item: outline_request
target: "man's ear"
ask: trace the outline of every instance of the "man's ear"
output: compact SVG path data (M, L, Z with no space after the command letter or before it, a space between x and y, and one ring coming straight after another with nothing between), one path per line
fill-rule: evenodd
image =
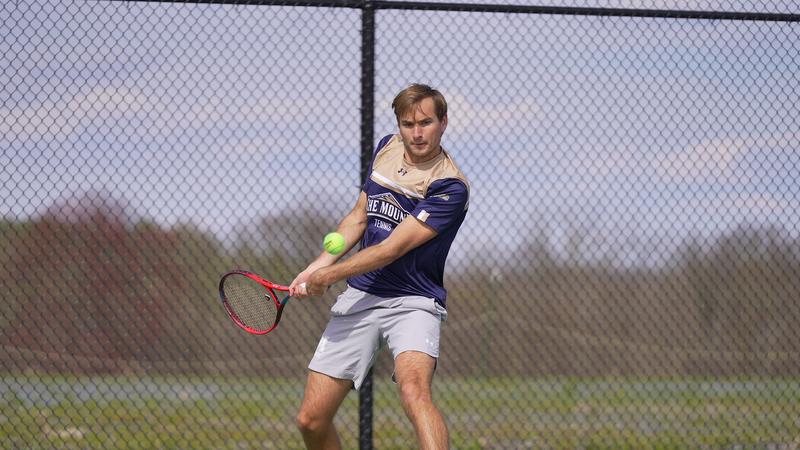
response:
M447 126L448 122L448 117L446 114L441 121L442 123L442 132L444 132Z

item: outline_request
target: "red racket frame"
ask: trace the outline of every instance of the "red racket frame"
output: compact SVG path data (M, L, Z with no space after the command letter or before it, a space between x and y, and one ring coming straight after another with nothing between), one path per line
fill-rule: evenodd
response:
M280 320L284 308L290 297L288 293L283 299L279 301L275 291L288 292L290 287L274 283L248 271L242 270L233 270L223 275L219 283L219 294L227 313L234 323L245 331L255 335L264 335L270 332L276 328ZM274 322L271 327L265 330L258 330L245 325L239 318L233 310L224 294L224 284L226 279L231 276L245 276L263 285L277 308L276 316Z

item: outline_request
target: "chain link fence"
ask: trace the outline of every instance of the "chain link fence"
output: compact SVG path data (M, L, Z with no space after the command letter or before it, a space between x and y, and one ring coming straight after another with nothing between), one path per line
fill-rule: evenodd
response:
M390 104L395 93L411 82L428 82L444 92L450 103L450 124L443 141L472 181L471 209L447 261L448 316L433 393L448 421L454 449L597 448L797 448L800 444L800 235L800 27L794 22L429 11L380 9L375 14L375 139L396 130ZM290 304L278 331L264 338L247 335L230 323L216 296L220 274L241 267L286 284L320 251L321 240L354 205L360 187L361 11L355 8L37 0L0 5L0 287L0 445L4 448L303 448L294 423L310 358L341 283L322 298ZM390 378L393 363L385 353L375 366L374 447L408 449L415 440ZM346 449L358 443L357 395L347 398L337 421ZM721 2L622 2L608 7L725 9L743 6ZM749 3L742 8L755 12L792 13L796 3Z

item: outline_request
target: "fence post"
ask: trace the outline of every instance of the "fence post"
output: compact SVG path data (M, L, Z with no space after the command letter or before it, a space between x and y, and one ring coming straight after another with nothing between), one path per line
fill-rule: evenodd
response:
M362 7L361 84L361 157L360 178L363 185L372 156L374 143L374 70L375 44L375 13L374 6L371 0L365 0ZM372 371L371 368L359 391L359 450L372 450L373 446L372 432L373 400Z

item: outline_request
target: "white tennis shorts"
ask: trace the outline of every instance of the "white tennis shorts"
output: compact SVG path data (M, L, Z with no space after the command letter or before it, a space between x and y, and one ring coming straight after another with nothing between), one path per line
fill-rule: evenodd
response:
M338 298L331 310L331 317L323 334L308 368L335 378L353 380L355 390L359 388L382 348L388 346L394 358L406 351L419 351L438 359L441 324L447 317L447 311L431 298L416 296L389 298L378 297L348 286Z

